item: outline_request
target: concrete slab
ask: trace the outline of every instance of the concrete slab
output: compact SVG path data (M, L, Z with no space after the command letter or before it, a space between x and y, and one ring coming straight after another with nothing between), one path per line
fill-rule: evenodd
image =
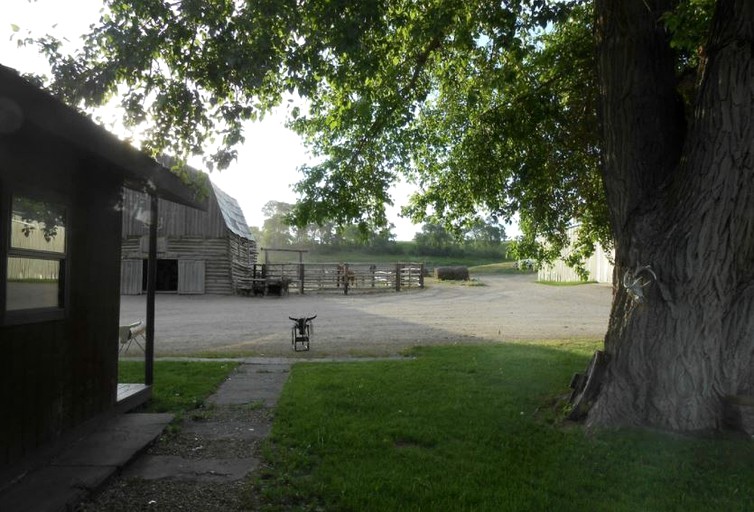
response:
M0 511L26 512L60 512L70 510L89 493L100 486L157 438L174 417L170 414L154 414L135 413L117 415L105 420L93 430L66 447L57 456L38 468L27 473L0 495Z
M122 467L138 453L158 437L173 418L172 414L131 413L114 417L94 433L69 447L51 462L54 466L96 466L100 465Z
M98 487L104 482L118 469L113 466L96 466L84 467L46 467L31 473L19 483L15 485L0 497L0 510L11 512L61 512L70 510L90 492Z
M212 405L237 405L262 402L265 407L274 407L290 372L290 364L242 364L208 401Z
M260 461L255 458L221 459L187 459L179 456L163 455L143 455L126 469L122 475L126 478L140 478L146 480L158 480L162 479L195 481L202 482L223 482L240 480L259 466Z

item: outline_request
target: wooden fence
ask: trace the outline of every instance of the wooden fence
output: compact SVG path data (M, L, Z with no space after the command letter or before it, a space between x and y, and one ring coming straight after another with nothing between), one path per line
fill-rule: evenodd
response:
M424 288L424 265L419 263L372 264L364 263L344 264L332 263L269 263L254 265L252 281L241 292L258 294L283 293L296 290L300 293L334 291L346 294L354 292L399 291L412 288Z

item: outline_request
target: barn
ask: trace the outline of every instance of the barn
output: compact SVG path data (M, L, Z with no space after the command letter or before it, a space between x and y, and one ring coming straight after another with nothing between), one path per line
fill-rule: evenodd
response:
M588 281L592 281L600 283L613 283L614 255L614 251L607 251L598 243L594 252L584 263L584 267L588 274ZM564 262L565 258L569 255L570 249L565 249L561 255L561 258L549 264L542 265L538 270L538 281L573 282L582 280L577 272L571 267ZM574 224L568 228L568 236L571 241L575 241L580 224Z
M206 212L183 205L161 200L158 207L160 213L157 222L157 291L163 293L194 294L231 294L248 287L257 258L257 244L248 227L237 201L208 180L205 174L189 168L189 175L203 178L208 195ZM147 230L148 196L142 192L126 189L124 197L125 213L122 228L122 257L121 290L122 294L135 295L145 293L148 243Z
M0 65L0 262L0 400L4 408L0 428L0 481L46 444L69 434L80 426L119 410L118 383L118 333L120 310L120 276L122 208L122 187L149 192L153 198L199 207L192 190L164 166L125 143L26 80L11 69ZM149 379L139 397L141 401L149 398ZM147 345L153 344L153 330L147 332ZM154 312L148 305L146 317L154 319Z

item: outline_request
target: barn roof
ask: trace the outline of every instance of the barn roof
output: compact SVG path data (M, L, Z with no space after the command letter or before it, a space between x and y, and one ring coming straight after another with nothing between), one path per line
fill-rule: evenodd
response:
M206 210L206 202L198 200L194 191L183 183L179 177L147 155L109 132L84 115L23 78L13 69L0 64L0 131L21 129L25 126L30 126L48 133L97 158L107 161L108 165L102 166L102 172L111 172L122 177L124 186L153 194L170 201Z
M218 204L226 225L232 232L242 237L250 240L254 239L247 224L243 213L237 201L232 197L221 190L216 184L212 183L212 185Z

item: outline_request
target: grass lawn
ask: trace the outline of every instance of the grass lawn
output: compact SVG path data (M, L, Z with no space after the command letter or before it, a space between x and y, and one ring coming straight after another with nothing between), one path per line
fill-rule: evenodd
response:
M515 263L514 261L506 261L502 262L479 265L469 267L469 272L473 275L484 275L517 274L536 274L536 271L532 270L523 270L514 267Z
M598 281L558 281L542 280L538 280L537 283L542 285L551 286L577 286L587 284L593 284Z
M183 413L201 406L204 402L219 386L236 367L238 363L228 362L208 362L162 361L157 360L154 364L154 382L151 399L146 405L146 412L168 412L173 413L180 417ZM144 363L139 361L120 361L119 366L119 382L144 382Z
M571 374L584 369L597 343L563 341L482 346L449 346L417 349L410 360L361 363L295 365L279 403L272 432L265 446L266 466L251 483L250 493L260 497L263 510L390 511L706 511L754 511L754 443L740 438L695 439L661 433L628 430L585 432L581 427L564 424L558 398L566 394Z

